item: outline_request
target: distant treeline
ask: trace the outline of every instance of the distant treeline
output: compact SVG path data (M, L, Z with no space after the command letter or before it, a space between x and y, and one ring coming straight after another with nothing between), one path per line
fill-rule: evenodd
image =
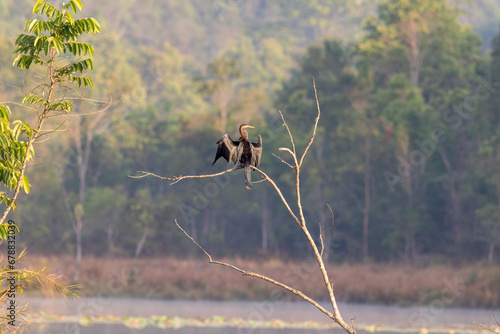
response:
M108 7L89 1L103 27L100 36L88 38L96 47L94 79L97 88L87 94L88 99L111 101L110 107L100 113L92 103L80 102L76 111L83 116L52 120L54 130L37 150L36 162L28 172L32 183L31 194L20 199L14 218L21 228L20 240L33 252L49 254L73 254L75 245L74 214L84 215L83 237L84 255L155 256L195 256L199 252L174 225L174 218L217 256L257 257L274 255L287 258L308 256L304 240L271 187L257 182L251 191L246 191L241 172L210 180L186 180L172 186L158 178L129 178L141 170L165 176L213 173L228 167L221 162L211 167L217 140L225 131L237 139L237 124L248 123L256 127L248 132L252 141L262 134L264 146L261 168L281 186L287 199L294 191L294 171L272 154L283 156L278 148L291 145L277 110L282 110L300 152L306 147L317 112L311 78L315 77L322 113L315 142L304 163L301 186L306 218L317 235L333 223L327 202L336 216L333 226L325 235L326 256L332 261L404 261L424 263L498 261L494 250L500 240L500 36L491 42L491 51L483 52L483 40L469 27L458 22L459 12L442 0L382 1L376 14L362 19L369 7L348 2L344 11L330 4L323 9L306 1L289 1L294 5L273 5L268 1L219 1L225 6L217 9L193 0L164 6L173 10L170 19L161 4L151 1L139 6L134 0L112 5L121 15L107 17ZM0 94L1 101L18 101L23 93L10 85L29 88L37 83L9 67L0 67ZM359 33L346 31L347 39L327 39L300 51L305 42L339 34L338 22L355 22ZM14 36L0 37L0 58L4 64L10 64ZM200 13L192 11L198 2L212 20L207 27L195 20ZM171 21L184 28L182 38L171 29L159 36L162 21L171 28ZM8 13L15 13L14 3L0 1ZM20 107L12 106L14 120L25 112ZM192 59L205 52L214 56L210 59ZM200 31L211 32L212 46ZM3 19L0 30L13 32ZM76 205L83 190L85 205ZM287 24L270 20L273 13ZM150 34L144 24L150 23L154 33Z

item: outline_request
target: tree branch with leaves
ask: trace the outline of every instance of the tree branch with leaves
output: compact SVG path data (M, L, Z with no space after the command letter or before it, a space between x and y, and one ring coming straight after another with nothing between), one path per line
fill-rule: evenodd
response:
M82 99L82 95L78 92L79 88L94 87L92 80L87 77L87 72L93 70L92 58L94 50L91 44L78 42L78 38L84 33L93 34L100 32L100 25L94 18L75 19L73 15L82 10L81 0L72 0L61 5L59 9L44 0L37 0L33 9L33 14L40 15L46 19L29 19L24 26L25 33L19 34L15 41L15 59L12 65L25 71L35 86L23 89L25 96L21 104L8 102L0 106L0 181L6 189L0 193L0 203L5 203L5 208L0 218L0 243L9 237L9 227L12 231L13 221L6 221L8 215L16 206L16 201L22 189L29 194L30 185L26 172L29 161L33 160L35 153L34 144L45 138L52 130L46 130L46 123L49 118L66 115L75 109L74 102ZM69 296L74 295L75 286L66 286L58 282L58 277L27 269L14 269L9 263L15 260L9 241L9 260L8 264L0 268L0 284L15 277L16 285L11 285L20 295L23 291L23 287L31 282L38 286L46 283ZM34 113L34 124L21 120L10 122L11 109L7 104L25 107ZM0 295L0 304L10 303L4 290ZM0 321L0 332L6 323ZM25 251L21 251L16 259L21 258ZM59 129L62 125L58 124L55 129ZM20 230L14 224L15 230Z
M294 140L291 132L281 111L280 114L283 122L283 126L287 129L292 148L283 147L278 150L289 153L293 161L292 163L286 162L286 160L278 157L285 164L295 170L295 188L296 194L295 199L297 208L293 209L284 196L278 185L263 171L256 167L252 166L250 167L260 174L263 180L271 184L292 218L304 234L314 254L314 257L319 267L329 298L331 305L331 310L329 310L301 291L267 276L244 270L229 263L213 260L212 256L190 235L175 221L178 228L198 247L203 251L208 258L210 263L221 265L232 269L241 273L245 276L255 277L280 287L296 295L315 306L318 309L329 317L348 333L352 334L356 333L353 318L350 325L341 316L336 300L334 292L333 284L326 269L323 257L324 246L323 241L323 233L320 228L320 243L319 247L310 232L305 218L302 203L300 183L301 167L308 152L314 141L321 112L314 79L313 80L313 85L317 110L317 115L314 124L310 140L302 155L297 154ZM143 171L139 171L142 175L138 177L152 176L170 181L174 184L184 179L211 178L232 172L240 168L237 167L218 173L206 175L194 175L171 177L165 177ZM294 210L299 210L297 215ZM332 213L332 225L333 223L333 211Z
M44 15L47 19L29 19L26 23L24 29L27 33L20 34L15 41L16 48L13 53L17 55L12 65L25 70L32 70L28 72L40 81L32 90L28 92L21 103L36 113L36 124L32 126L22 121L15 121L12 129L10 125L9 115L11 112L9 106L4 105L0 106L0 145L2 146L0 168L0 181L14 193L7 196L5 192L0 195L0 202L5 202L6 208L0 219L0 224L4 224L6 217L15 206L15 202L22 188L27 194L30 189L29 181L25 173L28 162L34 158L34 143L47 134L44 130L44 124L49 117L66 114L75 109L72 100L81 98L80 96L70 97L70 93L76 93L75 88L88 87L94 87L92 80L86 76L86 71L93 69L92 57L95 52L91 44L78 42L79 36L84 33L94 34L100 32L100 25L94 18L75 19L73 15L83 8L80 0L72 0L62 5L60 10L53 5L42 0L38 0L33 9L33 14Z

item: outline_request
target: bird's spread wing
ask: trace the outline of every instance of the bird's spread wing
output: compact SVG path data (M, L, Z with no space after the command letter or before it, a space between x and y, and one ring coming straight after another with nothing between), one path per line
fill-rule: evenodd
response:
M233 141L228 134L224 134L217 142L218 146L215 158L213 164L212 162L212 166L220 157L224 157L228 162L232 162L236 163L236 149L239 144L239 142L237 141Z
M260 163L262 151L262 139L260 135L259 136L257 143L252 142L251 145L251 150L253 162L254 166L258 166Z

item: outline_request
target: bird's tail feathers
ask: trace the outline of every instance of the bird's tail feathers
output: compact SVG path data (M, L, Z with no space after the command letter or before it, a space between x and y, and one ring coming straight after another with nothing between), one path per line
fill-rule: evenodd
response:
M247 189L251 189L252 185L251 176L251 168L247 164L244 168L245 185Z

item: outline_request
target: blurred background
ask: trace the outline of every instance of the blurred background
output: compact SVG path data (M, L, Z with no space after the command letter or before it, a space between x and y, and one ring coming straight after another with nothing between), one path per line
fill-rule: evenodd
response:
M278 148L291 145L277 110L282 111L292 131L299 153L307 146L317 112L311 77L315 78L322 112L315 141L304 162L301 186L306 219L316 237L333 223L327 202L335 214L335 225L325 234L325 255L332 268L347 273L339 291L342 300L384 303L418 303L432 300L441 289L445 275L453 275L470 288L451 304L488 307L500 305L500 81L500 0L414 0L410 1L264 0L134 0L108 1L86 0L81 15L94 17L101 23L102 33L86 38L96 49L92 78L97 87L82 94L91 100L113 101L108 109L99 113L100 106L81 102L71 118L54 121L54 131L36 148L37 156L28 171L32 193L21 197L13 218L21 229L19 245L29 248L28 261L79 281L87 281L90 293L99 287L91 285L116 264L126 269L127 288L118 292L126 295L221 299L264 298L268 290L259 284L231 288L229 273L204 271L193 279L204 255L175 227L174 218L216 257L233 258L273 274L311 255L303 236L272 188L260 182L247 192L240 171L214 179L182 181L174 185L152 177L137 179L128 177L142 170L166 176L216 173L229 167L221 161L211 167L218 139L226 131L236 140L238 124L251 123L250 140L262 135L264 146L261 168L279 184L288 200L293 203L294 172L272 154L288 159ZM30 87L33 83L12 65L13 42L31 16L34 0L0 0L0 100L20 101L24 93L14 87ZM84 261L80 273L75 273L74 256L77 247L82 247ZM367 277L378 277L380 293L368 294ZM22 117L26 111L13 105L13 119ZM223 287L216 292L206 280L211 277ZM178 274L165 281L165 267ZM388 285L404 291L398 295ZM348 290L349 282L359 288Z

